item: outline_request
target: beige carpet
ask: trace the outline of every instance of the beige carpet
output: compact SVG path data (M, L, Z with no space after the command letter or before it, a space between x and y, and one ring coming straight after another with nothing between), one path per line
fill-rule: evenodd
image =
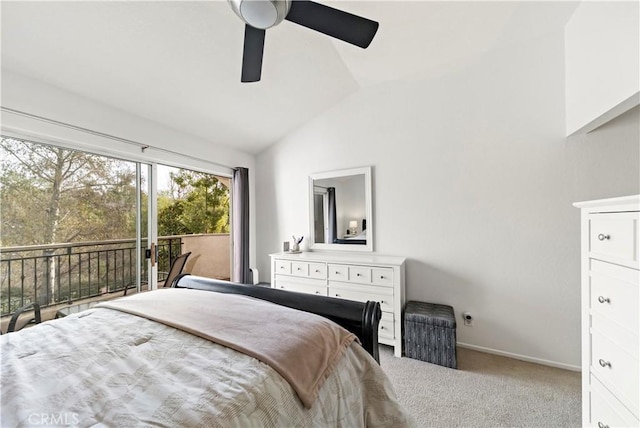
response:
M581 427L581 388L580 373L525 362L466 349L458 348L458 370L451 369L408 358L395 358L390 347L380 346L381 366L390 377L399 400L414 417L419 427Z

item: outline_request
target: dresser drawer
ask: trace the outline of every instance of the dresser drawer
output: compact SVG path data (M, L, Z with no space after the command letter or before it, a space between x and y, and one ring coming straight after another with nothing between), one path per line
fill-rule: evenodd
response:
M363 284L371 284L371 268L366 266L357 266L337 264L328 264L328 279L334 281L349 282Z
M631 333L638 334L639 316L639 307L638 303L640 298L639 285L640 272L632 269L594 260L591 263L591 270L589 274L590 288L590 306L593 314L607 318L624 328L629 329Z
M348 266L348 280L351 282L368 284L371 283L371 268L366 267L362 267Z
M303 278L326 279L327 271L326 264L322 263L296 261L276 260L275 265L275 274L284 275L288 275Z
M589 396L591 413L589 417L590 426L602 428L607 427L626 427L639 426L639 420L631 413L592 375L590 376L591 390Z
M634 358L638 359L640 355L639 338L638 334L631 332L629 328L624 328L607 317L603 317L596 313L591 313L591 333L596 333L601 335Z
M314 263L312 262L308 264L308 268L309 276L310 278L321 279L326 279L327 275L327 268L326 264L322 263Z
M626 352L609 340L603 334L594 331L591 336L592 345L591 358L591 371L603 384L607 385L624 404L633 412L638 414L638 402L640 398L639 367L638 359Z
M381 310L384 312L393 312L393 302L394 298L391 288L389 293L385 293L386 288L378 287L357 286L349 284L342 284L337 286L332 284L330 285L328 294L330 297L334 297L362 302L371 301L376 301L380 303Z
M328 279L334 281L349 282L359 284L372 284L382 286L392 287L394 283L393 268L360 266L356 266L337 264L328 264Z
M304 277L308 277L309 275L309 264L306 262L291 262L291 275L295 276Z
M379 324L379 328L378 335L381 338L392 339L396 338L394 336L395 329L393 313L382 312L382 317Z
M328 280L344 281L348 281L348 266L344 265L336 264L328 264Z
M389 286L389 287L393 286L393 268L371 268L371 280L372 284L384 286Z
M589 215L589 237L588 239L590 256L597 259L609 261L631 267L639 268L638 247L639 240L638 229L638 225L640 218L640 214L636 213L607 213L605 214L593 214Z
M296 279L289 276L277 276L276 278L275 288L283 290L300 292L310 294L327 296L327 286L322 282L312 280Z
M275 263L275 274L279 274L290 275L291 273L291 261L285 260L280 260L276 259L274 265Z

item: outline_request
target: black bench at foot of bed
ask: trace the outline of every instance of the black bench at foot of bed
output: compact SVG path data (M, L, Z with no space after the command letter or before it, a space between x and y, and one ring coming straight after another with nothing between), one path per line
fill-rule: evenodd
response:
M364 348L379 363L378 338L378 327L381 316L381 310L378 302L369 301L365 303L295 292L281 290L259 286L240 284L214 279L184 274L174 280L172 287L195 289L225 293L246 295L264 300L284 306L320 315L335 322L356 335Z

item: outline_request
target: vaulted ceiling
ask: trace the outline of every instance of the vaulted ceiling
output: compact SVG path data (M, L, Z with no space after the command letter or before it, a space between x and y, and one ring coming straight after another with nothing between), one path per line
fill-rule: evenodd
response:
M202 138L252 153L257 153L333 105L364 87L399 80L426 79L463 68L487 51L563 29L577 4L572 2L344 1L327 0L322 3L380 22L380 28L370 47L364 50L288 22L267 30L262 77L259 83L240 84L244 25L225 1L88 1L2 2L2 68L33 78Z

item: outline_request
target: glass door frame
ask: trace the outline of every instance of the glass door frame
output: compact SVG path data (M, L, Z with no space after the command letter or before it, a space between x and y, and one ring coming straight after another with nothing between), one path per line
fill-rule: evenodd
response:
M150 256L147 260L148 284L148 289L153 290L157 289L158 265L158 256L159 252L157 244L158 240L157 231L158 233L157 220L157 194L158 172L157 163L153 162L147 164L148 171L147 190L148 197L147 212L147 249L150 250Z

